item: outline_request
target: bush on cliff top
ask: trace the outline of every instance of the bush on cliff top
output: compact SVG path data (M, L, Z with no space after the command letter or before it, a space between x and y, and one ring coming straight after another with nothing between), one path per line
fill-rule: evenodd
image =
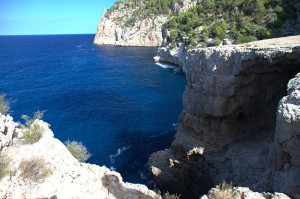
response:
M223 183L217 186L216 187L215 194L215 198L218 199L240 199L240 198L237 194L235 190L233 188L232 183L229 184L224 181L223 182Z
M0 94L0 113L4 115L10 110L10 100L5 98L6 96L6 94Z
M26 120L25 121L25 125L21 124L19 125L22 127L23 131L23 137L26 143L28 144L32 144L38 141L39 141L42 136L43 128L41 127L37 124L33 124L35 120L39 120L42 119L43 115L44 115L45 111L39 111L39 110L33 114L33 117L28 116L26 115L22 115L22 119Z
M32 144L37 142L38 141L39 141L42 136L43 128L38 125L39 124L34 124L32 125L31 125L29 129L24 129L23 134L23 138L24 138L26 143L28 144Z
M68 141L65 142L65 144L70 153L80 162L84 162L90 158L91 156L91 155L88 151L85 146L83 146L81 142L72 141L72 142L68 140Z

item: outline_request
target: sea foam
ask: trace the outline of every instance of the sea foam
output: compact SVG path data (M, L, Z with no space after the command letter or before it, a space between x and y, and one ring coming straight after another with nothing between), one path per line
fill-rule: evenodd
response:
M176 66L164 63L156 62L158 63L154 63L157 65L162 68L166 69L170 69L172 71L176 73L180 73L183 71L177 66Z

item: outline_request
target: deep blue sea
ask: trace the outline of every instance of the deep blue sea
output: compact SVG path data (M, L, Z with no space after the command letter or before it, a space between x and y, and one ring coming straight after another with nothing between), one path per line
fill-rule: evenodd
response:
M64 142L68 140L81 141L93 155L87 162L100 165L104 165L121 173L125 181L136 183L143 183L149 185L149 175L146 168L147 160L152 152L170 147L174 134L174 128L178 122L178 118L182 108L182 95L185 85L185 78L183 74L174 72L176 70L163 68L153 63L152 58L156 53L157 48L143 47L129 47L97 46L93 44L94 35L58 35L46 36L0 36L0 93L6 93L8 98L12 99L10 115L17 121L24 122L21 118L22 114L30 115L37 110L46 110L43 120L49 123L56 138Z

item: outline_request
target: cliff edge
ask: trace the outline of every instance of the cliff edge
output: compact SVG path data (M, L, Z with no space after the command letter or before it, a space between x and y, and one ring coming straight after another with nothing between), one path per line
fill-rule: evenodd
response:
M122 198L127 199L138 198L153 199L161 197L143 185L127 183L124 183L119 173L111 171L104 166L99 166L85 163L81 163L75 158L74 158L62 142L54 138L53 133L49 128L50 125L40 120L36 120L33 125L37 125L39 129L42 129L42 136L40 140L33 144L24 144L22 131L9 115L0 115L0 132L1 154L1 163L0 198L83 198L104 198L108 199L113 198ZM4 164L7 168L3 176Z
M299 139L300 125L300 36L291 36L236 45L202 48L187 51L179 48L177 52L171 51L167 48L161 48L156 59L175 63L181 66L187 77L187 84L183 96L183 110L179 118L179 123L174 140L170 149L153 153L149 159L149 169L158 185L161 189L179 193L188 198L196 198L224 180L228 182L232 181L234 186L241 186L248 187L256 191L279 191L295 198L300 198L300 161L300 143Z

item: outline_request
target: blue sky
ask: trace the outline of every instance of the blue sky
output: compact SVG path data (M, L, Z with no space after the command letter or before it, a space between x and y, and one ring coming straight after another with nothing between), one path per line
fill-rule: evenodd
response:
M96 33L97 25L99 23L103 10L111 7L116 0L42 0L0 0L0 35L24 35L47 34L73 34Z

